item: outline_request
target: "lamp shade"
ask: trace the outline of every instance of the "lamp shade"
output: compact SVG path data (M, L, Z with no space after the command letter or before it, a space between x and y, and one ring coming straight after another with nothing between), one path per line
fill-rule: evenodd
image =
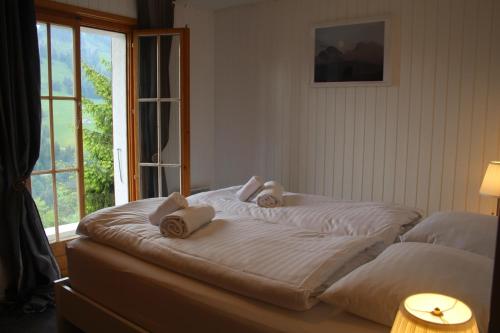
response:
M487 195L496 197L500 197L500 161L493 161L489 163L482 184L480 188L480 194Z
M401 303L392 328L391 333L415 333L419 332L432 333L444 332L463 333L479 333L478 327L472 312L468 306L462 302L452 297L438 294L425 293L413 295L407 298Z

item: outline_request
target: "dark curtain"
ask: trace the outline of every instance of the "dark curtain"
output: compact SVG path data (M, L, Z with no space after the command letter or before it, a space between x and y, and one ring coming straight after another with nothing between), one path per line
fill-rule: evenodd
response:
M158 97L167 98L171 97L170 92L169 67L172 37L163 35L160 39L160 52L161 56L158 62L156 58L157 46L156 37L141 37L139 41L139 98L153 98ZM156 105L153 101L149 103L140 103L139 120L141 134L141 162L160 163L157 144L157 121L160 121L160 129L161 133L160 142L162 150L167 146L169 137L170 103L161 103L161 120L157 120ZM172 0L137 0L138 24L138 29L150 29L173 28L174 6ZM141 174L141 190L143 198L154 197L168 194L168 186L164 176L161 180L163 193L159 193L158 184L158 173L156 168L150 167L142 167ZM159 66L159 90L157 84L157 66Z
M40 84L40 71L34 0L0 1L0 160L0 210L2 218L0 220L0 250L1 260L7 275L7 288L5 292L7 304L22 305L25 312L42 311L52 303L52 282L59 277L59 270L53 256L36 206L26 186L28 180L39 155L41 123Z

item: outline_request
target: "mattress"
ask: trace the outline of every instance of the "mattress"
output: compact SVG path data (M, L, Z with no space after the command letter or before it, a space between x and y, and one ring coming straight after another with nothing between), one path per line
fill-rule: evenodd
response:
M196 331L211 332L260 332L375 333L390 332L389 328L349 314L331 306L321 303L304 312L298 312L277 307L267 303L251 299L204 283L173 272L131 256L120 251L94 242L87 238L82 238L68 243L67 248L69 275L72 288L147 330L153 332L192 332Z

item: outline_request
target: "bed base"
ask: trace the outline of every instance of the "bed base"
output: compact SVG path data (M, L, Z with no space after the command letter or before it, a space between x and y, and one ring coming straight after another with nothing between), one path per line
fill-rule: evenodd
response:
M180 309L188 309L190 315L186 317L176 313L174 308L173 313L167 311L164 315L171 320L167 328L157 328L152 330L142 327L86 296L71 286L69 277L54 281L55 289L57 324L59 333L109 333L113 332L128 333L160 332L179 333L197 332L218 333L284 333L280 331L261 324L260 325L237 316L232 316L207 306L201 307L197 304L172 295L172 301L176 303Z
M58 332L63 333L100 332L142 333L149 332L126 319L78 292L71 287L69 278L64 278L55 281L55 294Z

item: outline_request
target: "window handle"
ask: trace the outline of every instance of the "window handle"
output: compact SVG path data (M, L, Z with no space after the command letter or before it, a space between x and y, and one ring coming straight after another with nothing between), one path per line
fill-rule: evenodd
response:
M121 148L118 148L116 149L117 151L118 165L120 181L121 182L123 183L122 173L122 169L121 152Z

